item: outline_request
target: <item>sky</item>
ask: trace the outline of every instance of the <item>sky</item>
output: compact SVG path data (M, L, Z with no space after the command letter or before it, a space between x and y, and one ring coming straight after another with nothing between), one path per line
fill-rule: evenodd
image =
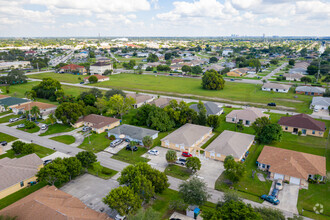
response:
M0 37L92 37L100 35L104 37L119 36L127 37L136 36L171 36L175 37L190 36L229 36L233 34L241 36L274 36L330 36L330 0L0 0Z

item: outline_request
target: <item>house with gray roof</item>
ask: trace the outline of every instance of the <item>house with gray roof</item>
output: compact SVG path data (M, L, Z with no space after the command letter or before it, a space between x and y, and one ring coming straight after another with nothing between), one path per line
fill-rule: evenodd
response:
M0 101L0 112L5 111L5 106L6 106L10 109L14 107L21 105L19 104L28 103L32 101L26 99L13 97L7 97L5 98L1 98Z
M284 93L288 93L288 92L291 87L291 85L287 85L278 83L265 83L262 87L262 91L271 91Z
M219 105L213 102L205 102L204 105L206 109L207 113L207 115L218 115L222 114L223 110ZM194 110L198 113L199 113L199 110L197 106L199 104L193 104L189 107Z
M168 148L169 148L180 151L185 151L192 152L200 150L199 147L200 144L209 137L210 137L212 133L212 129L213 128L204 126L187 123L171 133L162 139L161 140L161 146Z
M112 134L113 135L117 138L123 138L128 139L131 141L137 142L139 145L143 145L142 141L145 136L149 136L153 139L156 139L158 136L159 131L154 130L140 127L126 124L122 124L124 125L121 125L108 131L108 136L109 138Z
M282 75L287 79L285 80L294 81L301 81L301 78L305 76L300 73L286 73Z
M289 70L289 74L300 74L307 75L307 69L303 68L298 68L300 67L296 68L293 68Z
M296 94L302 94L316 96L322 96L324 92L325 94L326 89L321 87L305 86L300 86L296 87L296 91L295 89Z
M253 143L254 141L255 136L253 135L242 133L226 130L225 130L213 141L205 148L205 152L204 154L206 158L209 158L217 160L224 161L226 157L230 155L234 157L235 161L241 161L244 157L246 153Z
M312 102L310 106L310 108L316 110L316 111L321 110L327 110L330 105L330 97L313 97Z

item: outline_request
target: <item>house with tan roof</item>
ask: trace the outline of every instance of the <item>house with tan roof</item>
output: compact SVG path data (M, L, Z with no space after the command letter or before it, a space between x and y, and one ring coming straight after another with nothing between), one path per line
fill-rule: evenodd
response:
M1 199L19 190L28 186L30 182L35 181L37 179L36 175L39 170L43 167L43 162L37 155L33 153L34 154L27 155L20 158L7 158L0 159L0 199Z
M149 103L152 105L153 105L153 104L158 107L163 108L168 105L169 105L170 101L174 99L163 97L159 97L161 98L155 99Z
M288 132L295 134L298 134L299 131L301 131L303 136L304 135L309 135L319 137L323 137L324 133L326 130L326 126L324 122L316 120L309 116L305 114L299 114L289 117L281 117L278 123L282 127L283 131Z
M234 110L229 113L226 117L226 122L231 123L235 123L242 122L243 125L248 127L248 126L252 125L252 123L256 121L257 118L265 117L269 118L269 114L265 114L260 110L256 108L250 107L252 108L248 108L241 110Z
M0 215L14 217L16 216L18 220L43 220L47 219L52 220L96 220L112 220L106 213L102 213L95 211L88 207L82 202L77 198L56 188L55 186L46 186L38 190L23 198L1 210L0 211Z
M56 111L57 106L52 104L39 102L33 102L29 103L25 103L11 108L14 114L19 114L24 113L31 110L32 108L32 107L36 106L39 108L41 116L46 116L50 114L50 113L54 113L55 109Z
M67 64L69 65L64 65L66 66L61 67L59 72L62 73L74 73L80 75L86 75L87 73L86 67L75 64Z
M162 139L161 140L161 146L164 147L180 151L185 151L198 153L199 151L204 149L199 148L199 145L205 140L212 135L212 128L204 126L187 123L186 124L182 126L168 135Z
M235 161L241 161L253 143L254 141L255 136L253 135L242 133L226 130L225 130L214 140L205 148L204 154L206 158L209 158L217 160L224 161L226 157L230 155L234 157Z
M115 118L108 117L94 114L91 114L78 119L78 121L72 126L76 128L83 126L91 127L93 131L94 131L99 134L120 125L120 120Z
M227 76L240 77L245 76L249 69L247 68L236 68L238 69L234 69L227 73Z
M257 160L258 168L262 170L268 171L271 179L280 179L290 182L288 183L308 187L308 179L313 177L317 174L322 176L322 181L326 175L326 158L322 156L315 155L294 151L275 147L265 146L259 156Z
M287 85L278 83L265 83L262 87L262 91L271 91L284 93L288 93L289 89L290 91L291 85Z
M153 101L154 99L154 97L150 95L141 94L133 93L130 93L126 94L126 97L130 97L134 99L135 99L136 103L132 106L135 108L138 108L145 104L147 104Z

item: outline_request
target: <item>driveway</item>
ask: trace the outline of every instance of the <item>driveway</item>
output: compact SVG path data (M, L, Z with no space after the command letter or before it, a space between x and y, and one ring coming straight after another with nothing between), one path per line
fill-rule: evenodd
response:
M105 180L89 174L85 174L80 176L66 184L62 187L60 189L67 193L72 195L76 197L89 207L97 211L101 211L106 212L110 217L114 218L117 213L116 211L112 210L106 205L101 200L113 189L118 187L119 183L113 179Z
M204 180L207 184L208 187L214 189L216 180L217 180L224 170L223 162L218 161L210 159L205 159L201 158L201 164L202 164L201 168L197 173L198 176L204 178Z
M116 154L117 153L129 144L129 143L125 141L115 147L109 147L103 150L105 151L112 154Z
M157 150L159 151L159 155L155 156L156 155L151 155L147 153L146 153L141 156L149 159L151 160L147 163L150 165L154 168L162 172L164 172L164 171L168 164L166 160L166 153L169 149L161 147L154 147L153 150ZM178 158L181 154L181 152L177 152L177 156Z

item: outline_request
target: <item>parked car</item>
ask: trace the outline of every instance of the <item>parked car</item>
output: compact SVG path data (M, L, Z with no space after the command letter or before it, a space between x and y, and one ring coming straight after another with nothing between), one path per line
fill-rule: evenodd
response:
M115 220L126 220L127 219L126 216L122 216L118 214L117 214L115 218Z
M87 132L87 131L91 130L91 128L87 126L83 127L82 130L83 132Z
M124 141L129 143L130 141L130 139L126 138L122 140L124 140Z
M48 127L49 126L45 124L44 123L41 127L42 130L46 130Z
M282 190L283 188L283 180L279 179L278 179L275 184L275 188L279 190Z
M234 81L236 80L232 78L231 80L230 78L230 81Z
M186 163L186 159L182 158L178 158L176 162L175 161L176 164L185 165Z
M271 194L271 196L273 196L277 198L278 196L279 190L275 188L274 188Z
M11 123L19 120L19 118L13 118L9 119L9 122Z
M248 157L249 153L249 152L248 150L245 154L245 157Z
M2 146L6 146L7 144L7 142L5 141L4 141L0 142L0 143Z
M135 151L136 151L139 149L135 146L127 145L126 148L126 150Z
M16 127L19 128L24 128L25 126L25 124L20 124Z
M27 115L23 114L19 117L19 119L23 119L27 117L25 116Z
M193 157L191 156L193 155L188 152L182 152L182 156L185 157Z
M269 103L266 105L271 106L275 106L276 108L276 103Z
M117 139L115 140L110 143L110 147L115 147L123 142L123 140L119 139Z
M267 195L262 195L261 198L262 199L271 203L275 205L278 205L280 202L276 197Z
M44 166L52 162L52 160L50 158L49 160L45 160L43 164Z
M152 155L157 155L155 156L159 155L159 151L155 150L149 150L148 153Z

